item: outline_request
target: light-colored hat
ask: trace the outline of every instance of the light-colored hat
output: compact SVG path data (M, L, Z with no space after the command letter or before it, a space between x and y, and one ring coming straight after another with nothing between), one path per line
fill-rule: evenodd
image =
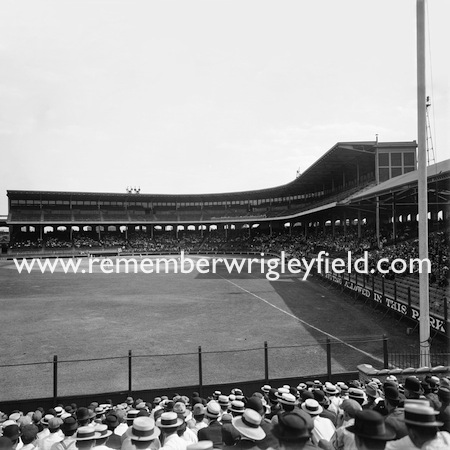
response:
M100 433L100 437L98 439L106 438L110 436L112 434L112 430L108 430L108 426L105 424L98 424L94 427L96 432Z
M90 426L79 427L76 436L76 440L79 441L85 441L99 439L101 434L97 432L94 427Z
M220 406L216 401L212 400L207 404L206 408L205 415L210 418L218 418L221 412L221 410Z
M265 438L266 434L260 425L262 420L261 415L257 412L251 409L245 409L243 415L233 418L232 423L234 427L238 430L240 434L246 437L255 441L259 441Z
M166 412L161 414L161 415L157 420L156 425L160 428L176 428L180 426L183 422L183 420L178 417L177 413L173 412Z
M296 397L292 394L288 393L279 394L278 392L276 395L280 404L295 406L297 403Z
M135 409L128 410L126 418L127 422L131 422L135 420L138 417L139 411Z
M264 385L261 389L261 391L267 394L270 391L271 387L272 386L265 384L267 385Z
M53 409L55 410L57 414L56 415L57 417L61 417L62 413L63 415L64 409L62 407L58 406L57 406Z
M312 416L321 414L323 412L323 408L322 407L316 400L312 399L307 399L301 406L302 409L306 412Z
M224 395L220 395L218 399L218 401L219 405L224 406L228 406L229 404L229 400L228 396Z
M231 402L230 412L231 411L237 413L243 413L245 408L245 406L244 402L237 400L235 400Z
M20 419L22 415L19 413L14 413L9 416L9 419L15 421L13 422L17 422Z
M192 417L192 413L186 408L186 404L180 401L180 402L175 403L173 410L178 416L180 418L183 420L187 421L191 419Z
M405 402L404 413L404 422L407 424L414 425L422 427L439 427L443 426L443 422L437 421L437 416L439 415L439 411L435 411L428 403L424 401L414 402L408 400Z
M41 420L41 424L48 426L49 422L50 419L54 418L54 416L50 414L46 414Z
M157 438L160 434L160 429L155 427L155 422L152 418L148 417L139 417L134 420L130 433L131 440L142 441L149 441ZM169 414L174 415L177 420L177 417L175 413L162 413L165 414Z
M336 386L330 383L326 383L324 389L325 393L326 393L329 395L337 395L339 392Z

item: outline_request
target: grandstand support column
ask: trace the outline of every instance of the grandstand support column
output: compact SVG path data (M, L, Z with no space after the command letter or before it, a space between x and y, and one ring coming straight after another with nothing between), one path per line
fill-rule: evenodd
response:
M128 241L128 226L125 226L125 240ZM120 230L120 226L116 227Z
M418 133L418 203L419 225L419 258L423 260L428 257L428 216L427 163L426 138L426 76L425 53L425 0L417 0L417 81ZM429 280L427 271L423 270L419 275L420 319L420 367L430 367L430 325L429 302Z
M43 238L43 225L39 225L39 230L40 240L44 239ZM11 234L11 229L10 231L10 236Z
M392 233L394 246L396 243L397 237L396 222L397 218L396 213L396 195L397 194L393 193L392 208Z
M150 225L150 234L152 241L154 237L154 226L152 225Z
M379 198L377 195L376 200L376 216L375 220L376 230L377 246L379 250L380 248L380 211Z

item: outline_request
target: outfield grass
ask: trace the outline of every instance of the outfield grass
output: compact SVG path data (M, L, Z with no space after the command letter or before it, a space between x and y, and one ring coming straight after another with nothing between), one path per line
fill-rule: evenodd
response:
M385 333L390 337L389 348L395 351L407 351L415 348L417 337L405 335L406 324L399 324L354 302L338 291L324 286L312 280L302 281L298 277L284 276L277 281L269 281L261 275L247 274L228 274L224 267L219 267L218 274L104 274L97 271L91 274L40 273L18 274L11 262L0 262L0 324L3 340L0 355L0 365L50 361L56 354L60 360L112 357L124 358L95 362L62 363L59 369L59 395L119 391L127 388L127 354L130 349L134 355L179 355L135 358L133 364L133 389L161 388L198 382L196 351L201 344L204 353L203 360L204 383L243 381L264 378L263 342L267 341L270 347L304 346L300 348L278 348L269 350L270 378L326 373L325 333L334 338L332 366L334 372L355 370L357 364L365 362L381 367L382 341L364 342L374 337L379 338ZM52 364L34 366L0 367L0 400L48 396L52 394ZM217 353L225 350L236 350L236 352Z

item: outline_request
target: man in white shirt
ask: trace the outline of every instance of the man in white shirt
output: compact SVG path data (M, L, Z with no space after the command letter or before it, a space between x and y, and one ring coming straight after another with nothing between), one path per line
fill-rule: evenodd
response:
M332 422L328 419L319 415L324 410L315 399L307 399L301 406L302 409L310 415L313 421L314 425L312 432L312 442L316 445L318 445L319 441L323 439L327 441L330 441L335 432L335 428Z
M61 442L65 437L63 433L60 429L62 423L61 419L56 417L52 417L48 423L49 435L43 439L38 441L38 446L39 450L50 450L52 446L56 443Z
M177 414L173 412L164 412L156 422L157 426L161 429L162 433L162 450L186 450L187 444L185 440L178 436L177 431L178 427L184 422L178 418Z

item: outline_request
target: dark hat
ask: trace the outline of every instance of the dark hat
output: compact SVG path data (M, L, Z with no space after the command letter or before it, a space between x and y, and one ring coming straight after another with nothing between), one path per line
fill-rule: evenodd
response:
M20 436L20 432L19 427L17 424L12 424L3 428L3 436L7 437L8 438L12 441L13 441L17 440Z
M261 399L255 396L251 396L248 400L244 408L251 409L258 412L261 416L264 414L265 410L262 402Z
M314 390L313 394L313 398L320 404L323 405L325 402L325 395L324 391L320 390ZM303 392L302 395L302 399L305 400L307 399L305 398L303 398ZM307 398L312 398L308 396Z
M24 444L26 444L30 443L35 440L39 430L37 426L33 424L29 424L22 427L21 432L21 438Z
M271 388L268 393L268 397L272 402L276 402L278 400L276 396L276 394L278 391L277 389L273 388Z
M312 420L309 414L296 408L295 410L278 415L278 423L275 424L272 430L272 434L281 441L292 442L305 438L309 438L314 425Z
M66 432L75 431L78 429L78 423L76 419L72 416L65 418L62 425L61 424L61 429L65 435Z
M390 385L385 384L384 387L384 395L386 399L396 401L400 399L399 394L399 392L397 386L388 384Z
M439 427L443 426L443 422L436 421L439 411L435 411L426 401L416 401L414 402L406 401L404 411L404 421L406 424L413 425L421 427Z
M413 376L410 376L405 379L404 387L409 391L418 394L423 394L423 389L421 385L421 383L419 379Z
M202 403L200 402L195 404L194 403L193 411L193 415L196 416L204 416L206 409Z
M109 428L115 428L120 424L119 419L116 413L114 412L110 412L112 413L107 414L105 418L105 421Z
M395 431L386 426L383 416L378 412L371 410L364 410L356 412L354 425L347 427L347 431L355 434L355 435L376 440L386 441L394 439L396 435Z
M78 421L84 421L89 419L95 416L92 411L89 410L88 408L84 407L79 407L76 413L76 417ZM92 412L93 416L92 417L91 413Z

